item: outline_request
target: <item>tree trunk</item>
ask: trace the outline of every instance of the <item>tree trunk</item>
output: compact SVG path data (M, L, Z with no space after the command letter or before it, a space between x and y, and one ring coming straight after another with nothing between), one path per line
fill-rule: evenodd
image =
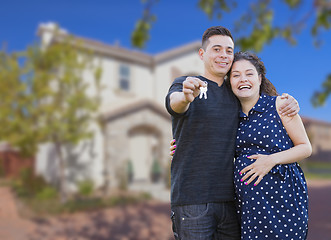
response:
M61 149L61 144L59 141L55 140L54 143L55 143L56 153L58 157L59 161L59 187L61 202L63 203L67 201L67 193L65 183L66 183L65 178L65 165L64 160Z
M109 145L108 144L108 140L106 128L106 124L104 123L100 123L101 128L103 137L103 167L104 167L103 171L104 179L103 194L105 198L109 196L110 184L109 162L109 153L108 149Z

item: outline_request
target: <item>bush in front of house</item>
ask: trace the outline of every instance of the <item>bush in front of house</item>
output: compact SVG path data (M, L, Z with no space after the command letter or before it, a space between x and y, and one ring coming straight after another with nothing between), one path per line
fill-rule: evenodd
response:
M88 197L92 195L94 191L94 184L92 180L87 179L87 180L82 181L78 183L78 192L79 196Z
M151 171L151 179L153 183L154 181L154 183L159 181L162 175L162 167L158 160L156 159L155 158L152 164Z

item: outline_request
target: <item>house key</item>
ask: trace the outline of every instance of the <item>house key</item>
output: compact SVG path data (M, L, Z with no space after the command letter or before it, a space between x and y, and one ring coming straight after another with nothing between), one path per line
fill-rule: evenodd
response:
M207 85L204 87L200 87L200 93L199 98L201 99L204 95L204 99L207 99L207 89L208 91L207 87L208 83L205 81L204 83Z

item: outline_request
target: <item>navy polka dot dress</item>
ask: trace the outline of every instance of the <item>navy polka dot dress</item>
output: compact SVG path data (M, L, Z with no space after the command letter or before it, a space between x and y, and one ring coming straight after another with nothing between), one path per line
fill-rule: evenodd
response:
M255 154L271 154L291 148L293 144L285 129L277 112L275 104L276 97L261 95L256 105L252 108L247 117L242 111L240 114L240 120L236 142L236 154L234 175L234 179L236 194L238 205L238 213L241 219L241 239L247 240L250 239L290 239L295 240L306 239L308 226L308 195L306 182L302 171L300 167L297 163L277 165L269 172L257 186L253 185L254 181L247 186L239 180L243 177L238 173L245 167L253 163L255 159L249 159L246 157Z

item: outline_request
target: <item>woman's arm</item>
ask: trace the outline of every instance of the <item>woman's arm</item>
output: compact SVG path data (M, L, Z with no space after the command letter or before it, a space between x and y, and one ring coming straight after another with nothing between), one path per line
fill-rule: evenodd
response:
M285 153L281 154L282 152L277 153L279 158L276 164L284 164L296 162L306 158L310 156L312 152L312 148L308 137L302 121L300 116L297 114L292 117L286 116L279 115L286 130L294 145L290 150L284 151ZM279 107L284 100L277 96L276 103L276 107L279 114Z
M248 180L245 184L249 184L256 178L258 178L254 185L256 185L262 180L263 176L267 174L275 165L280 164L287 164L296 162L306 158L310 156L312 152L312 148L310 143L300 116L297 114L292 117L285 116L279 115L286 130L294 145L294 147L284 151L279 152L269 155L254 155L247 158L253 159L257 159L254 163L248 166L241 171L241 174L246 173L246 174L242 179L242 181ZM279 107L285 100L277 96L276 104L277 112L279 111Z

